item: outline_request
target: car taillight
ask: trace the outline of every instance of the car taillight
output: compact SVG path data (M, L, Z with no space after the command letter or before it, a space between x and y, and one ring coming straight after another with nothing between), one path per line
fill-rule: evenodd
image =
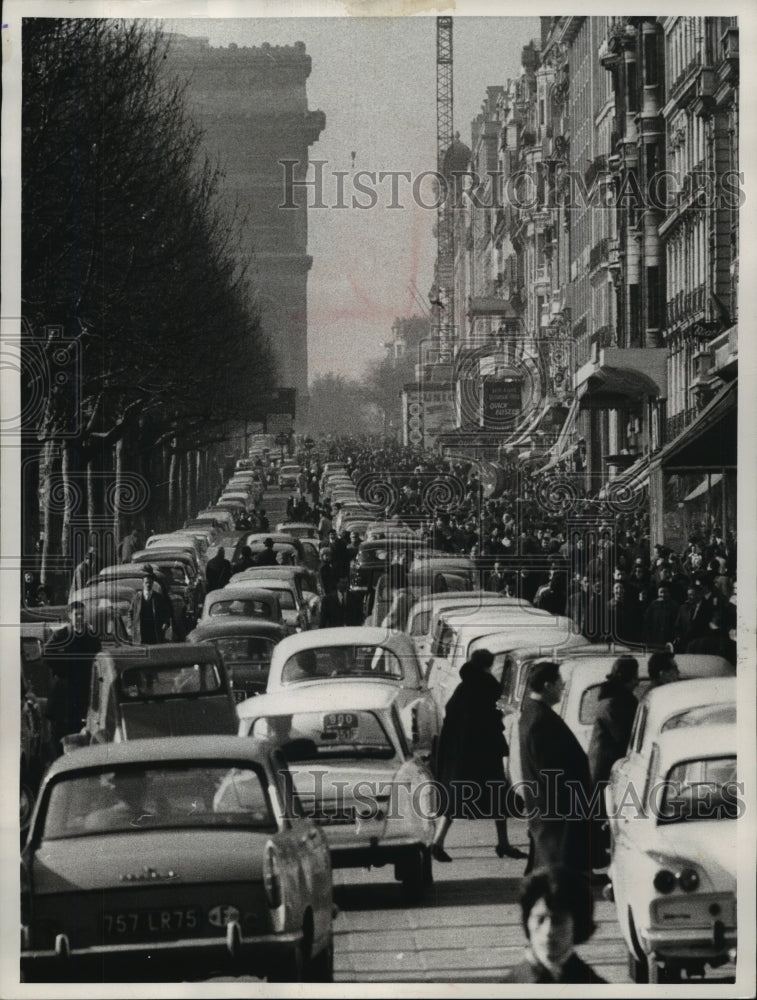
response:
M663 894L668 894L674 890L677 881L674 873L666 869L657 872L653 881L654 888L659 892Z
M263 864L263 879L264 889L268 906L272 909L278 909L282 903L282 894L281 877L279 861L273 845L270 843L266 845Z
M698 872L692 868L682 870L678 877L679 884L684 891L689 892L695 891L699 887L700 881Z

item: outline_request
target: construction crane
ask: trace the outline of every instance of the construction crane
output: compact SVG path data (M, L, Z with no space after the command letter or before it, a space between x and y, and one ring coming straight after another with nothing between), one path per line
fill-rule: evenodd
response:
M448 345L452 343L455 316L454 303L454 221L452 192L448 183L446 190L448 197L443 199L444 190L440 193L437 211L437 241L436 292L435 312L438 317L438 336L440 341ZM453 18L448 16L441 16L436 19L437 26L436 41L437 63L437 170L440 176L446 176L447 158L454 139L453 130Z

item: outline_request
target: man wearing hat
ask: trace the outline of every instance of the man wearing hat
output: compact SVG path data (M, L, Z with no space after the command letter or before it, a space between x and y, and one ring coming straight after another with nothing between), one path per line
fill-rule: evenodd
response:
M565 686L557 662L539 661L531 668L528 681L529 695L524 701L518 724L521 770L523 782L521 792L527 811L531 849L527 871L545 866L564 865L585 872L591 871L591 824L586 806L590 802L591 782L587 756L572 731L552 707L559 703Z
M143 589L135 594L130 609L131 636L133 643L143 645L153 645L165 642L165 633L172 624L172 610L168 598L154 589L156 577L151 564L145 564L143 570Z
M77 732L81 729L87 710L91 681L91 671L94 658L101 649L100 639L86 622L84 604L77 600L69 606L70 621L68 625L55 631L44 646L43 657L52 677L50 695L47 701L45 713L50 722L53 746L57 755L63 754L62 741L64 736Z
M264 540L264 549L259 554L256 559L257 566L273 566L277 565L277 561L276 554L274 550L274 544L272 538L268 537Z

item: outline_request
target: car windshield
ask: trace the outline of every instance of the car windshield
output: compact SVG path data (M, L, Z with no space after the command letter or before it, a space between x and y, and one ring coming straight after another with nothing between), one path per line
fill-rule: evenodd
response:
M296 608L293 592L287 587L278 587L274 586L272 580L262 580L260 584L261 588L273 591L278 599L280 607L284 610L292 610Z
M122 700L127 701L201 694L214 694L223 689L223 682L217 665L213 663L198 663L192 664L181 663L155 667L141 666L130 667L120 672L119 685Z
M271 620L273 616L271 605L265 601L250 599L227 599L212 603L209 608L209 615L214 617L219 616L230 616L253 617Z
M390 650L380 646L370 645L339 645L302 650L288 659L282 670L282 683L287 684L316 679L349 676L358 676L388 678L401 680L405 677L401 659Z
M262 774L253 765L231 766L226 762L166 764L151 763L144 766L130 766L91 772L75 772L66 775L52 785L44 817L43 839L47 840L149 829L226 827L231 825L274 832L276 826Z
M663 788L663 793L658 812L658 824L717 819L735 819L739 813L736 755L715 757L696 758L679 763L669 770Z
M393 759L397 752L382 723L375 713L367 711L340 711L327 712L305 712L290 714L273 714L254 720L251 732L252 736L270 739L279 744L288 761L295 762L337 758L359 758Z

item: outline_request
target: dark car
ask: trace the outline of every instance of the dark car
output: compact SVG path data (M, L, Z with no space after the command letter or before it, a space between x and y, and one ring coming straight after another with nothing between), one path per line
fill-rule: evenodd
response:
M290 634L290 629L280 623L270 621L235 618L209 619L196 627L187 638L189 643L206 643L216 648L222 655L231 682L235 700L239 702L265 691L273 649L281 639Z
M267 977L271 981L333 981L333 909L331 865L325 834L304 815L285 759L272 744L235 735L147 740L84 749L55 763L44 780L21 864L21 970L26 981L56 983L203 980L219 975Z
M402 536L362 542L351 567L350 582L351 589L362 591L364 595L364 609L366 616L372 612L376 587L380 577L385 574L389 575L391 589L404 587L408 570L417 551L426 551L427 543L419 538Z
M90 697L84 732L64 738L64 749L70 750L90 743L113 742L164 736L235 733L238 722L230 680L221 655L212 646L182 644L110 648L97 654L93 663Z

